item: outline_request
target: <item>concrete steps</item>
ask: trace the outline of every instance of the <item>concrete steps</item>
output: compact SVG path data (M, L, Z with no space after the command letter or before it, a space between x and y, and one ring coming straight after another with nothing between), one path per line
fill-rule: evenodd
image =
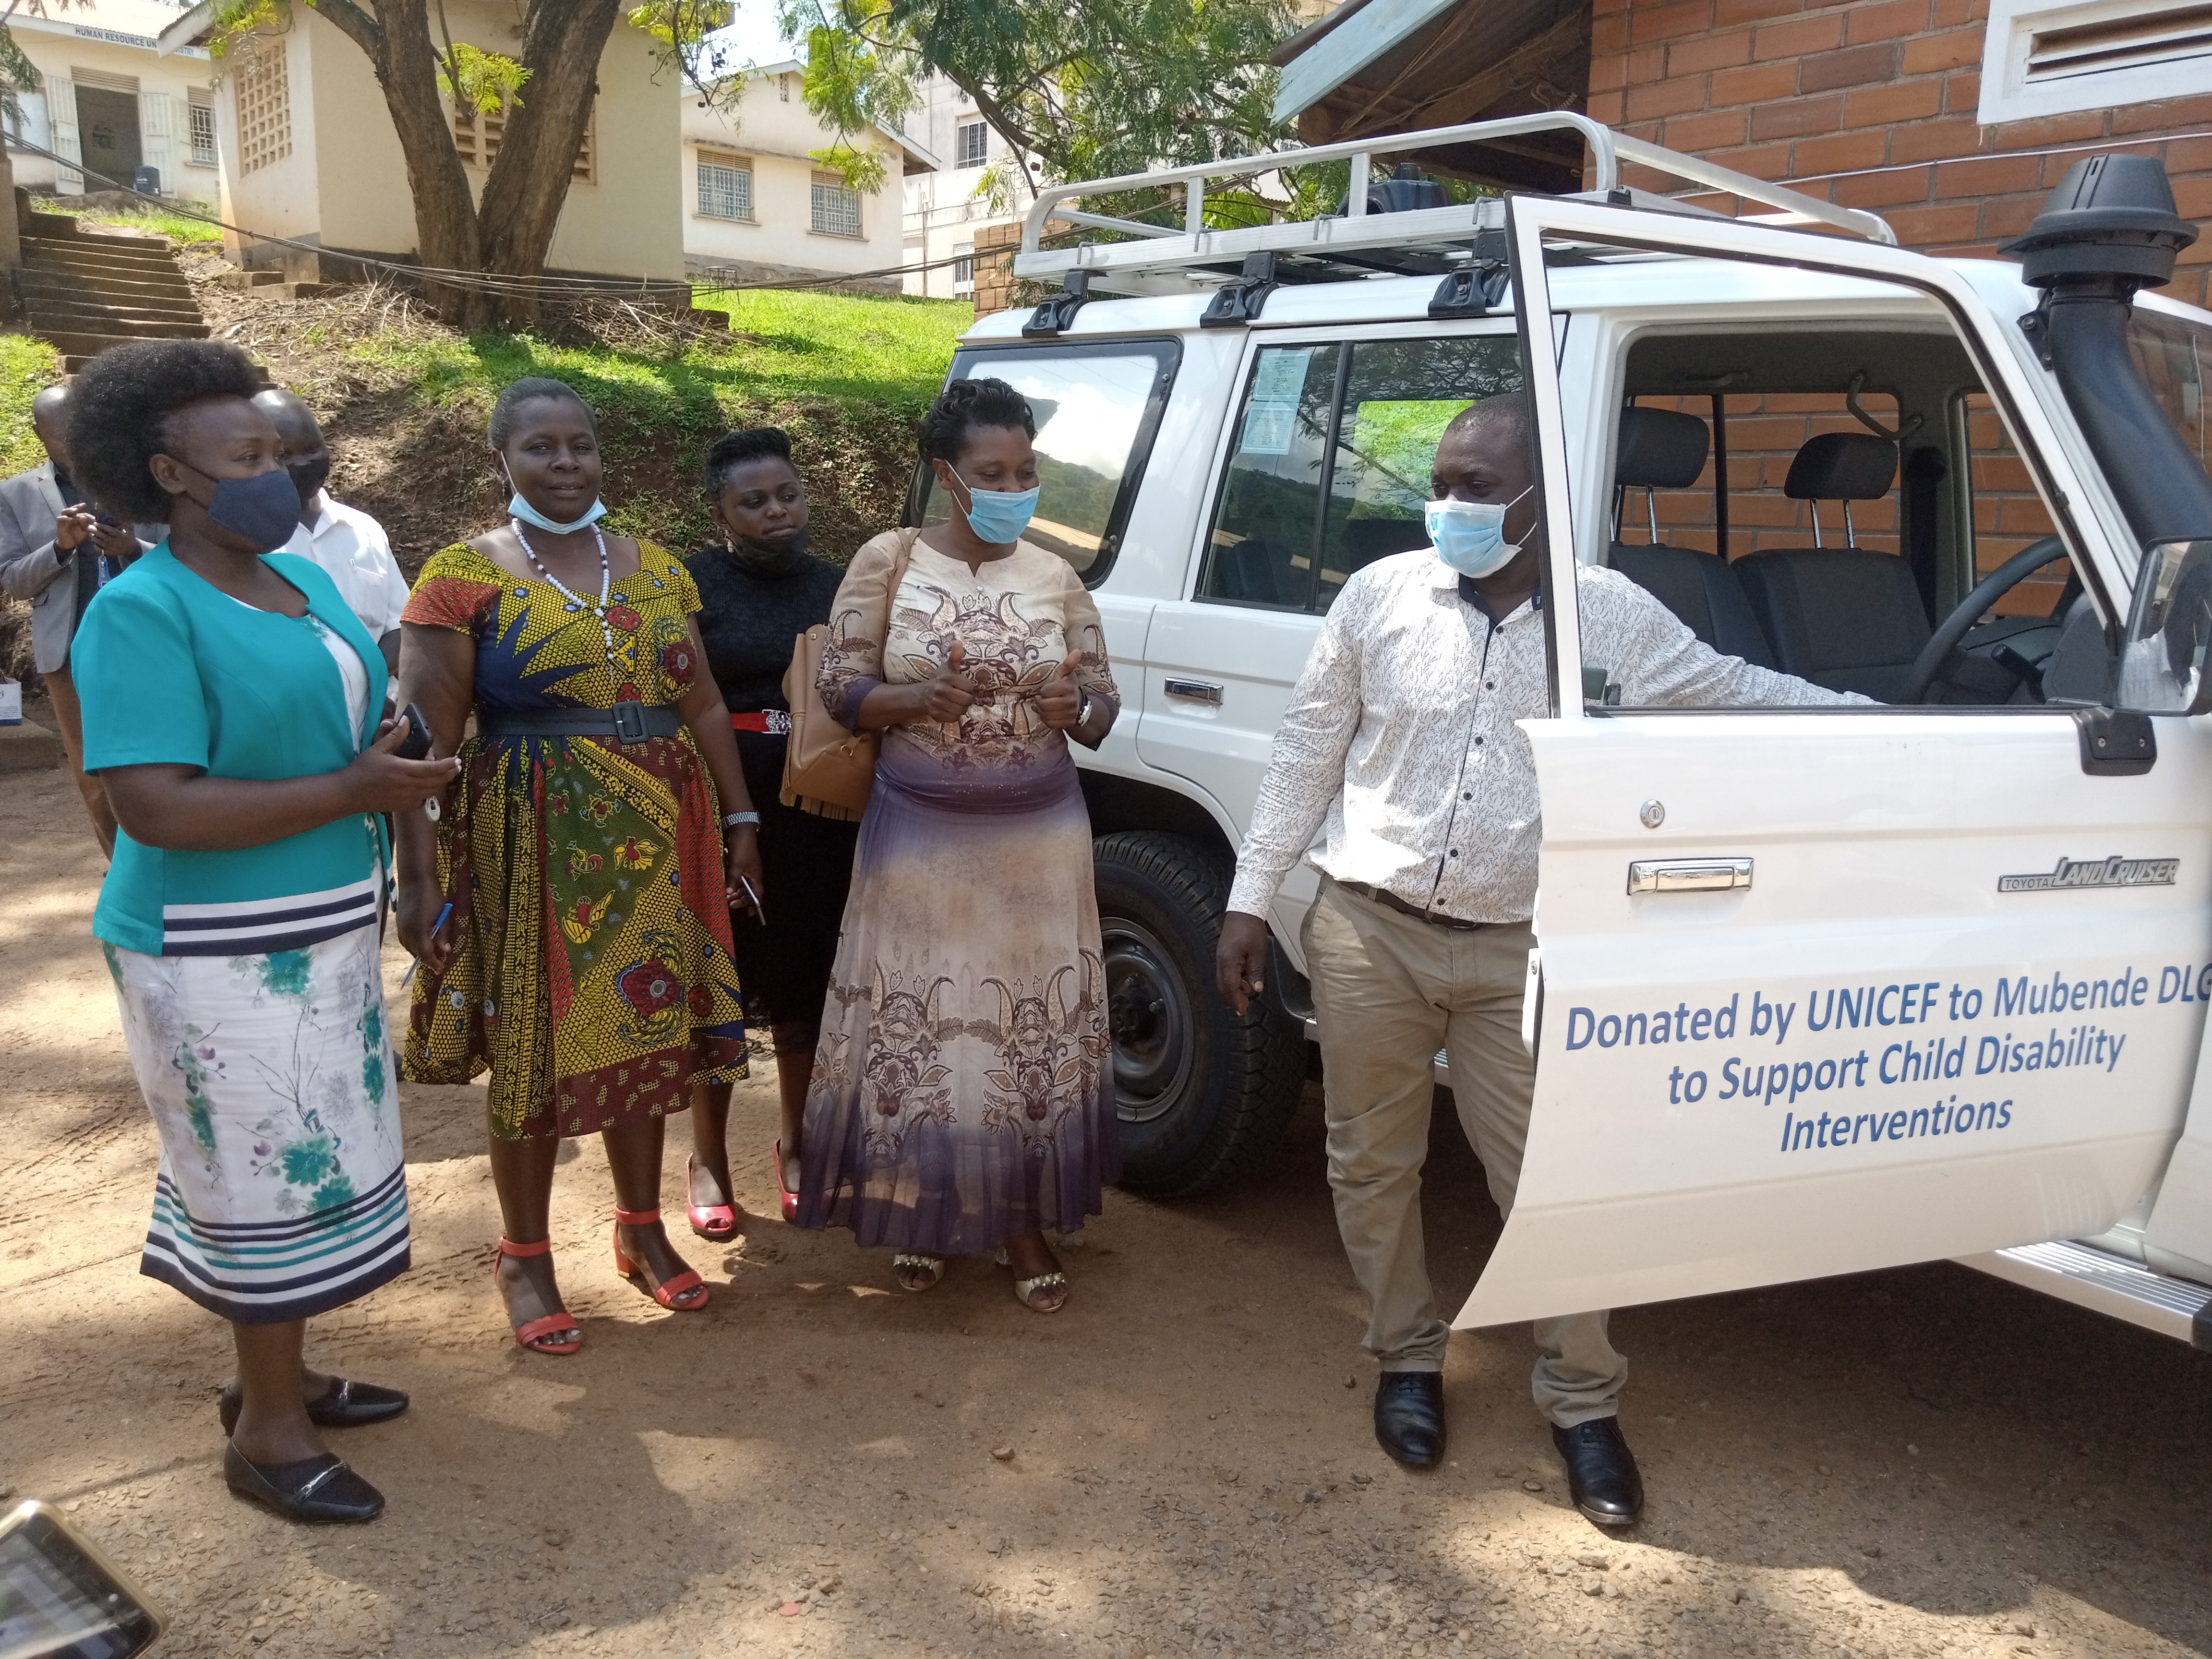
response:
M100 350L130 339L207 337L211 331L165 239L82 232L74 216L33 212L24 234L19 289L29 331L51 341L64 354L65 370L74 372Z

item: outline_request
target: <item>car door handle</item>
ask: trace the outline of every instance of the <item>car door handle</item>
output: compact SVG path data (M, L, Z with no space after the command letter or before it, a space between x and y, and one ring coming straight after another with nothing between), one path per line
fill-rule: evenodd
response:
M1749 857L1735 858L1631 860L1626 890L1630 895L1729 890L1751 887L1754 861Z
M1220 684L1193 679L1170 678L1164 680L1164 689L1167 696L1195 701L1218 706L1224 702L1224 688Z

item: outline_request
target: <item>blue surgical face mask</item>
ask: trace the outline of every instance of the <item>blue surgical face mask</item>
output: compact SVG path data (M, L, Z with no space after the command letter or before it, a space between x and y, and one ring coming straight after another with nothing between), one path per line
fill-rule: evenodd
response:
M961 504L957 492L952 495L956 506L960 507L973 532L983 542L996 544L1012 544L1018 539L1031 520L1040 496L1041 486L1018 492L996 491L976 489L959 481L970 499Z
M1533 483L1507 503L1474 502L1447 499L1430 501L1425 507L1425 526L1442 562L1459 574L1480 579L1503 569L1521 551L1521 544L1504 541L1503 526L1509 509L1534 488Z
M552 520L530 505L519 491L510 497L508 510L513 517L550 533L567 534L588 527L603 516L607 510L603 501L595 499L590 508L577 520L565 523Z

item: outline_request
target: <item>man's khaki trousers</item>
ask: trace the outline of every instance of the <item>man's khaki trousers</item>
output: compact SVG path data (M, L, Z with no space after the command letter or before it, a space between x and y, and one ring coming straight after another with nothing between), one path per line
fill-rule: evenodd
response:
M1449 1327L1438 1315L1425 1265L1420 1206L1421 1171L1429 1144L1436 1052L1447 1048L1457 1115L1483 1166L1501 1214L1512 1207L1528 1123L1535 1069L1520 1039L1531 928L1523 922L1469 930L1439 927L1353 894L1326 878L1302 930L1324 1063L1328 1169L1340 1234L1355 1275L1371 1304L1365 1346L1386 1371L1441 1370ZM1562 1428L1615 1413L1627 1364L1607 1341L1606 1312L1578 1313L1536 1322L1533 1394L1539 1410Z

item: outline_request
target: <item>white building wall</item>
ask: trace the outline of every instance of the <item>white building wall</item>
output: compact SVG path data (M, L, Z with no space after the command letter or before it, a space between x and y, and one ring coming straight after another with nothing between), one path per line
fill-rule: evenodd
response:
M860 139L884 154L885 186L860 200L860 235L836 234L816 227L814 185L836 185L838 178L809 154L831 145L836 136L804 102L801 64L787 62L763 66L749 80L736 109L703 109L696 87L678 88L681 131L678 179L684 210L684 255L691 272L728 271L732 281L758 281L853 275L894 268L901 263L902 150L887 137L872 132ZM750 213L741 219L708 210L733 204L702 196L702 161L740 175L749 182ZM896 279L882 279L886 289L896 292Z
M941 298L966 297L972 292L972 270L948 264L973 249L979 229L1019 221L1019 211L995 213L977 192L989 165L1004 155L1004 141L983 122L971 100L947 77L933 74L922 84L923 105L908 118L908 131L943 161L943 170L906 179L902 264L933 267L904 277L906 293ZM961 131L981 125L984 151L980 163L962 153Z
M43 147L83 157L78 142L76 97L77 70L95 85L137 84L139 161L159 170L162 193L216 206L221 175L216 161L195 161L190 149L190 107L194 94L210 98L217 72L204 51L161 56L153 49L155 34L178 15L174 9L150 0L79 0L79 3L39 16L20 9L9 23L10 32L42 77L40 89L21 94L21 137ZM46 158L19 153L11 158L16 184L67 194L106 187Z

